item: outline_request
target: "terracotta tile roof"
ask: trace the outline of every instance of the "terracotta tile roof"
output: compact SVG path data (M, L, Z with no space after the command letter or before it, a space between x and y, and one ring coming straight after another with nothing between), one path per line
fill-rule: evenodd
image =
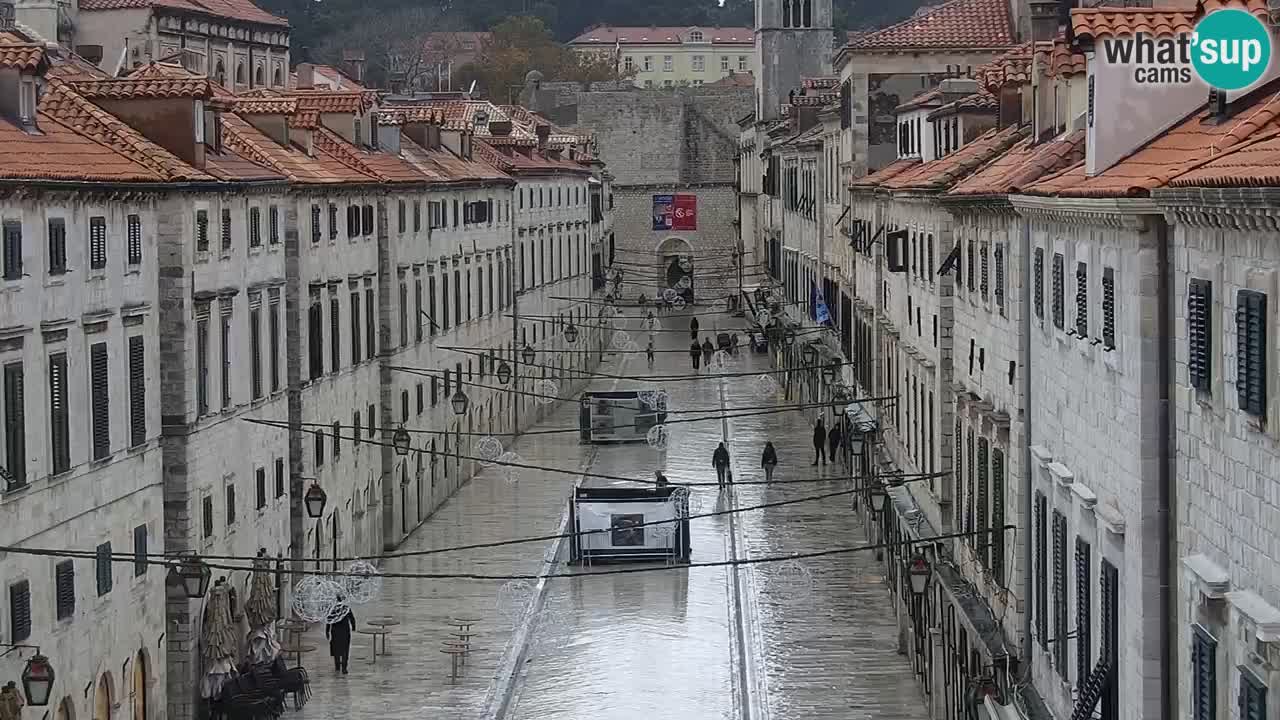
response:
M152 142L112 115L102 110L73 90L70 84L56 79L48 82L40 104L40 110L90 138L117 151L169 180L209 180L210 176L188 165L166 150Z
M875 172L854 180L850 183L850 187L856 189L870 189L878 186L885 181L895 177L915 168L921 164L919 159L899 159Z
M895 108L895 113L901 113L923 108L940 106L942 104L943 94L941 90L934 89L918 95Z
M1201 108L1173 127L1107 170L1092 177L1086 176L1083 162L1023 189L1030 194L1070 197L1122 197L1145 196L1149 191L1206 164L1254 136L1280 129L1280 100L1276 96L1280 81L1272 81L1256 92L1258 99L1226 122L1211 125L1205 122L1205 108Z
M45 78L57 78L67 80L109 79L110 76L95 65L82 57L60 47L54 52L46 52L46 57L50 62L50 66L45 72Z
M364 113L371 109L377 102L377 93L372 91L321 91L300 89L288 92L288 97L297 99L299 109L308 110L313 110L323 113Z
M1014 30L1005 0L951 0L926 12L880 30L866 33L850 43L849 50L856 51L935 49L953 48L986 49L1006 48L1014 44Z
M298 129L315 130L321 126L320 119L320 114L318 111L310 110L308 111L299 111L289 116L287 123L290 128Z
M295 98L283 97L264 98L260 97L247 98L243 97L236 97L232 102L233 110L238 114L292 115L298 111L298 102Z
M1071 20L1073 33L1080 40L1094 40L1105 37L1132 35L1139 32L1154 36L1169 36L1181 33L1189 33L1194 29L1196 12L1192 10L1168 10L1164 9L1096 7L1071 9Z
M109 145L96 140L50 115L40 112L37 118L39 133L29 134L8 122L0 121L0 178L9 179L102 182L159 182L165 179L163 175L115 150Z
M330 155L317 143L312 155L308 155L303 148L293 145L285 147L264 135L246 121L233 114L223 114L223 144L233 152L283 175L293 182L308 184L373 183L377 180L372 176L354 169Z
M999 100L994 94L981 89L979 92L968 95L938 108L929 114L928 119L958 113L996 113L999 109Z
M204 77L191 72L178 63L159 61L153 61L138 67L125 76L135 80L148 79L160 79L193 78Z
M1079 162L1084 156L1085 131L1080 130L1062 136L1049 142L1034 144L1032 138L1026 138L988 165L955 185L948 194L952 196L992 195L1018 192L1022 187L1043 177Z
M435 108L423 106L382 107L378 114L378 121L380 125L403 125L407 123L424 123L441 122L442 114Z
M348 167L362 174L372 176L382 183L421 183L428 179L399 157L385 152L370 152L356 147L331 130L322 127L316 131L313 139L317 148L327 153Z
M1280 130L1271 130L1223 154L1193 170L1178 176L1167 183L1168 187L1280 187Z
M212 94L212 89L208 80L201 76L185 79L156 78L152 79L124 78L120 79L73 81L73 86L77 94L87 98L114 99L139 98L209 98Z
M703 42L713 46L722 45L754 45L754 30L746 27L666 27L662 26L650 27L616 27L602 26L585 31L569 42L573 45L604 45L612 47L616 42L625 45L698 43L689 39L690 35L693 31L700 31L703 35Z
M170 10L194 13L208 16L276 26L286 28L290 25L287 20L264 11L248 0L79 0L79 11L94 11L151 8L162 8Z
M1085 73L1087 68L1087 60L1084 54L1073 45L1060 38L1054 41L1050 59L1050 75L1060 77Z
M45 62L45 54L42 46L34 43L0 42L0 68L29 72L33 72Z
M415 143L402 133L401 142L402 157L421 172L446 182L510 181L510 177L500 169L500 153L482 141L473 141L473 151L476 159L467 160L456 155L445 148L428 150Z
M205 168L208 173L220 180L248 182L253 181L280 181L285 179L284 174L273 171L238 154L224 146L221 152L211 152L206 147L205 160Z
M889 179L882 183L882 187L891 190L946 190L957 182L1006 152L1026 136L1029 129L1011 126L1003 129L993 129L954 152L941 158L921 165L913 170Z

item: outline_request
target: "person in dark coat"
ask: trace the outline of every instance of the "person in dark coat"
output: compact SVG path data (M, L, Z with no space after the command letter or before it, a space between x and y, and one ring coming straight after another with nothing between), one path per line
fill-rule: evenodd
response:
M837 462L840 456L839 452L842 442L842 433L839 423L832 425L827 435L828 447L828 454L833 464Z
M695 371L700 368L701 352L701 347L695 338L690 346L689 352L691 359L692 367Z
M729 453L724 443L720 442L713 454L713 464L717 473L718 482L722 485L726 484L730 458Z
M815 466L819 464L819 459L824 466L826 463L826 449L827 435L825 426L822 418L819 418L813 430L813 444L815 451L815 458L811 465Z
M715 351L715 345L711 342L710 338L706 338L702 344L703 358L704 363L709 364L711 360L711 356Z
M655 471L656 487L661 488L668 487L669 481L667 477L660 471Z
M697 335L699 331L699 324L697 318L693 317L690 322L689 326L692 339L696 342Z
M356 627L356 621L353 612L348 608L345 615L337 622L325 625L325 635L329 640L330 652L335 664L335 671L339 671L343 674L348 674L348 663L352 632Z
M778 461L776 450L771 441L767 441L762 454L761 467L764 469L766 482L772 482L773 473Z

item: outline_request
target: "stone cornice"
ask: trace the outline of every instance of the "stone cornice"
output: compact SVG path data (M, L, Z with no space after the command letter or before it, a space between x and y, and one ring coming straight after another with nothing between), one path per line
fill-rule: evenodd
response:
M939 198L939 202L948 211L956 216L983 214L1013 215L1017 213L1008 195L998 194L988 195L945 195Z
M1161 209L1150 198L1065 198L1019 195L1012 195L1009 200L1018 213L1031 219L1078 223L1097 226L1114 227L1137 231L1146 230L1149 216L1162 214Z
M1280 188L1176 188L1161 190L1154 193L1154 199L1164 211L1169 222L1195 227L1241 231L1254 231L1273 232L1280 231Z

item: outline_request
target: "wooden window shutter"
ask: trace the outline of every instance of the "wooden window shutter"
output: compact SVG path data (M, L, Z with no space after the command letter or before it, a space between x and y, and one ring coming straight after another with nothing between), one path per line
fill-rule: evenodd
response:
M1191 279L1188 288L1187 328L1188 342L1188 362L1189 382L1192 387L1203 392L1211 392L1212 375L1211 334L1213 330L1212 313L1212 284L1209 280Z
M1005 496L1005 456L1002 450L993 448L991 452L991 515L990 526L994 532L988 536L990 545L990 570L997 584L1003 586L1004 582L1005 556L1005 534L1003 528L1005 524L1004 508Z
M232 245L232 216L230 208L225 207L221 209L221 224L220 228L221 238L221 250L225 252L230 250Z
M15 643L20 643L30 638L32 627L32 621L30 591L29 581L23 580L9 585L9 597L11 641Z
M1059 510L1054 510L1053 515L1053 584L1054 605L1053 654L1056 670L1063 679L1067 678L1068 620L1067 585L1066 520Z
M1192 629L1191 659L1192 663L1192 706L1193 720L1216 720L1217 699L1216 694L1216 663L1217 641L1202 626L1196 625Z
M360 295L358 290L350 292L350 324L352 355L352 364L355 365L359 363L361 359L360 303Z
M1053 325L1059 329L1063 329L1065 325L1064 268L1065 261L1062 254L1055 253L1053 257L1052 276L1052 303Z
M374 209L372 205L367 204L362 207L361 214L361 227L363 235L373 235L375 231L375 222Z
M1103 313L1102 324L1102 337L1104 349L1110 350L1116 348L1115 329L1115 316L1116 312L1115 297L1115 272L1113 268L1104 267L1102 281L1102 309Z
M23 253L22 242L22 224L16 221L5 221L2 226L3 236L3 275L5 280L20 280L23 274L22 257Z
M101 269L106 267L107 248L106 235L106 220L103 216L90 217L89 241L90 249L90 269Z
M110 414L108 360L106 343L95 343L90 348L91 402L92 424L92 451L94 460L102 459L110 455Z
M1266 720L1267 716L1266 702L1267 688L1249 673L1242 671L1240 684L1239 705L1239 720Z
M100 596L108 594L111 590L113 585L112 551L111 543L107 542L98 545L96 549L95 570L97 594Z
M312 204L311 209L311 218L312 228L311 237L313 243L319 243L322 237L321 218L321 210L319 205Z
M134 528L133 538L134 542L134 573L136 577L145 574L149 566L148 559L148 529L146 525L139 525Z
M255 508L260 509L265 507L267 503L267 492L265 468L260 467L255 469Z
M967 265L968 289L971 293L977 289L977 274L976 270L977 254L977 243L972 239L967 242Z
M274 471L275 497L279 498L284 496L286 488L283 458L276 458L275 461Z
M969 464L967 472L965 526L967 532L973 532L977 529L975 511L977 471L976 466L976 447L975 436L971 428L968 434L968 443L967 452ZM972 546L974 542L974 538L970 536L966 538L966 542Z
M1088 338L1088 279L1087 264L1078 261L1076 273L1076 287L1075 300L1076 308L1075 331L1082 338Z
M1083 683L1091 672L1092 664L1091 602L1093 590L1091 575L1092 560L1090 544L1081 537L1077 537L1075 551L1076 627L1076 650L1077 684Z
M328 207L329 239L333 240L337 238L339 233L338 222L338 209L336 204L330 203Z
M60 620L69 618L74 614L76 601L74 577L74 566L72 560L65 560L58 563L55 567L55 592L56 618Z
M1101 689L1101 716L1103 720L1119 720L1119 694L1116 679L1120 657L1119 640L1119 576L1117 568L1103 558L1101 565L1101 652L1100 664L1105 672Z
M126 252L128 265L136 265L141 264L142 260L141 220L139 215L133 214L127 215L127 245Z
M339 422L332 422L333 446L333 457L336 459L341 456L341 427Z
M313 298L308 309L308 334L310 378L314 380L323 374L322 330L321 307L317 300Z
M330 373L337 373L341 367L340 316L340 305L338 296L335 292L330 294L329 304L330 308Z
M988 530L989 508L989 444L987 438L979 438L977 447L976 502L976 522L975 531L982 532ZM991 536L985 534L974 537L974 544L978 551L979 558L985 561Z
M1035 611L1036 631L1041 649L1048 649L1048 613L1047 526L1047 500L1042 491L1036 491L1034 512L1035 534Z
M980 263L980 273L979 291L981 296L984 300L988 297L989 289L989 268L990 262L989 245L985 242L981 244Z
M373 404L369 404L367 410L368 425L367 426L367 437L371 438L374 437L376 431L375 420L376 406Z
M1239 405L1244 412L1256 416L1266 415L1267 395L1266 373L1267 333L1266 327L1267 309L1267 297L1263 293L1247 290L1239 290L1237 300L1237 389Z
M1001 244L997 244L994 249L994 265L995 287L994 293L995 301L998 306L1003 307L1005 302L1005 277L1004 254L1004 246Z
M249 243L250 247L257 247L261 246L260 208L256 207L249 207Z
M273 245L278 244L280 240L279 227L279 207L272 204L269 208L269 244Z
M225 486L226 520L227 527L233 525L236 521L236 512L237 508L236 497L236 487L234 483L229 483Z
M953 523L959 532L964 532L963 498L965 478L964 471L963 432L961 423L958 419L955 424L954 442L955 446L954 469L955 473L954 482L955 493L952 500L953 508Z
M314 465L318 468L323 466L325 458L324 445L324 440L325 434L318 430L313 432L314 448Z
M397 210L397 224L398 232L402 234L406 232L407 226L407 206L405 201L402 199L398 201Z
M130 421L130 447L138 446L146 443L146 400L145 377L145 335L129 336L128 343L129 405Z
M1041 320L1044 316L1043 285L1044 263L1044 252L1043 248L1037 247L1034 252L1033 267L1033 300L1035 316Z
M212 537L213 533L214 514L213 509L213 501L211 496L205 496L202 500L202 529L203 537L207 538Z
M369 287L365 287L365 319L366 341L366 357L372 359L376 357L378 348L376 335L378 328L375 317L376 307L373 288Z
M67 271L66 249L66 231L65 218L49 218L48 223L48 270L50 274L61 274Z
M353 412L353 445L357 447L361 444L362 438L361 434L363 426L361 413L358 409Z
M25 474L26 466L25 443L25 380L23 364L19 362L5 364L3 371L5 456L3 465L9 474L10 482L8 489L15 489L26 484Z

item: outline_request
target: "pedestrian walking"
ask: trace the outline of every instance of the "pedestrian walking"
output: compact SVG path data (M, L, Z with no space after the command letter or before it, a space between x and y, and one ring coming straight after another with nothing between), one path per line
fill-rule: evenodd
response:
M660 471L655 471L656 487L660 488L664 488L669 486L669 481L667 477Z
M772 482L773 473L778 461L776 450L772 442L766 441L762 455L761 466L764 469L766 482Z
M646 354L648 369L652 370L654 366L655 354L653 341L649 339L646 349Z
M830 429L827 436L828 446L828 454L833 464L836 463L839 457L839 451L842 444L842 432L839 423L835 423Z
M356 621L353 612L347 607L345 614L336 622L325 625L325 635L329 640L330 652L335 664L335 671L344 674L348 674L348 663L352 632L356 626ZM343 600L340 596L339 601Z
M692 368L696 371L700 369L700 362L702 354L701 347L695 337L690 346L689 353L691 358Z
M697 318L693 317L690 322L689 326L692 340L696 341L697 335L699 331L699 324Z
M718 483L722 486L726 484L730 459L729 453L724 443L720 442L713 454L713 464L717 473Z
M704 363L710 365L711 357L715 350L715 347L712 343L709 337L703 340L702 349L704 357Z
M815 466L819 464L819 459L824 466L826 463L826 444L827 440L826 429L822 418L819 418L813 430L813 444L815 452L815 458L811 465Z

